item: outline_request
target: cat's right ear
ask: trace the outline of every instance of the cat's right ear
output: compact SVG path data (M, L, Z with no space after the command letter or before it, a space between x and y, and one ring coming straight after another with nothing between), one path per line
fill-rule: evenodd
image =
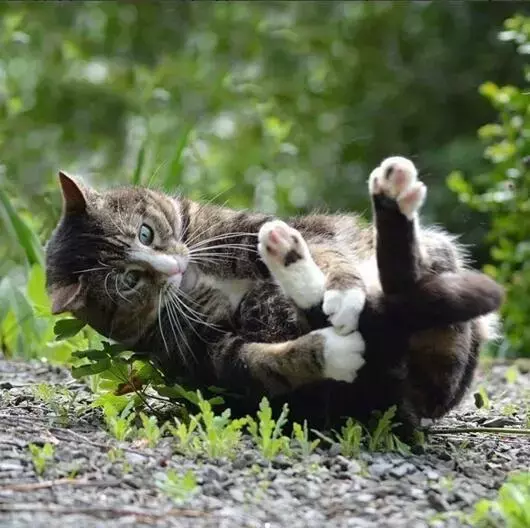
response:
M80 279L77 283L70 284L65 286L61 286L53 288L50 293L51 303L51 314L56 315L66 312L74 312L80 309L84 306L84 301L82 293L82 283Z
M79 183L74 180L70 175L63 171L59 171L59 179L62 191L64 206L64 212L67 214L81 214L85 212L87 207L87 202L85 192Z

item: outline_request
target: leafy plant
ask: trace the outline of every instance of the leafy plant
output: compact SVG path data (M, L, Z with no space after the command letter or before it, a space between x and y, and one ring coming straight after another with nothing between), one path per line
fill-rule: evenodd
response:
M159 427L157 419L155 415L149 416L142 412L141 411L139 415L142 422L142 428L139 429L138 433L138 437L146 439L149 447L155 447L159 442L163 432L163 427Z
M47 383L40 383L33 388L33 393L35 398L43 402L50 407L59 423L64 426L68 424L70 420L70 416L74 413L76 399L78 393L70 390L66 387L59 387L53 386Z
M393 433L393 429L399 425L393 421L395 417L397 409L395 405L386 410L378 420L375 429L369 434L368 447L370 451L376 451L380 450L389 451L396 451L402 453L408 453L411 449L405 444Z
M338 443L340 447L341 454L348 458L357 456L360 452L363 438L363 429L361 425L351 418L348 418L345 424L341 428L340 432L334 431L333 432L335 436L335 440L325 435L318 431L314 431L318 436L331 445Z
M135 416L132 410L133 401L131 401L127 406L120 411L113 405L110 403L106 403L103 407L103 411L104 419L110 434L120 441L124 441L133 436L135 429L132 423Z
M510 475L506 483L501 486L497 498L491 500L483 499L476 504L474 513L471 518L471 523L475 526L483 528L493 528L497 527L516 528L527 528L530 524L530 472L521 472Z
M46 442L42 447L32 443L28 445L32 461L35 471L39 476L43 474L45 470L48 465L53 459L55 451L54 446Z
M485 271L503 284L506 290L506 299L502 309L504 330L508 340L502 344L499 352L501 356L522 356L530 354L530 326L529 322L530 306L530 224L527 220L530 207L530 138L527 132L530 128L530 91L527 87L530 77L527 67L523 74L525 87L509 86L500 86L490 81L481 85L480 92L498 112L497 122L484 125L479 131L479 136L485 146L483 155L490 164L490 172L466 180L461 172L451 173L448 182L451 189L457 193L460 200L478 211L489 214L491 227L488 237L494 264L485 265ZM498 35L502 41L511 42L516 46L517 53L523 58L527 57L530 46L530 18L518 15L506 20L504 30Z
M320 439L310 440L308 428L306 419L305 421L304 419L303 426L297 423L293 423L293 435L294 439L298 446L302 457L307 457L313 453L320 443Z
M204 399L201 393L197 390L197 401L200 412L189 417L188 423L175 418L176 427L168 423L167 427L172 434L179 439L179 450L195 454L204 454L212 459L232 456L241 439L242 430L247 421L246 419L231 419L231 409L225 409L221 414L216 415L213 410L210 401Z
M155 480L156 486L173 500L179 504L189 499L197 490L197 481L194 473L190 470L182 475L178 474L175 470L169 469L167 472L159 474Z
M272 410L266 397L261 400L257 414L257 421L248 415L248 429L255 443L265 458L272 459L279 453L290 453L289 438L282 434L282 430L287 422L288 410L287 404L284 405L278 419L274 420L272 416Z

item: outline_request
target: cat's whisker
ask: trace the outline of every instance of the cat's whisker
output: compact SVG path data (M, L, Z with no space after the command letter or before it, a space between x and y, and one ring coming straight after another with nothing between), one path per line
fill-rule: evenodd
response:
M257 233L247 232L233 232L231 233L225 233L210 237L211 238L205 239L200 241L195 244L192 244L192 241L188 239L187 243L190 248L193 249L200 247L215 241L222 240L229 238L233 238L241 236L253 236L257 237ZM203 234L202 232L198 234Z
M247 262L247 259L234 255L226 255L213 253L211 254L202 254L198 256L190 258L190 262L200 263L209 261L214 264L228 260L234 260L243 262Z
M115 302L114 301L108 289L108 280L112 272L111 270L105 277L104 284L104 288L107 295L111 302Z
M74 272L76 273L74 274L80 274L98 271L101 271L109 268L111 266L100 266L102 267L97 267L89 268Z
M189 344L179 320L178 314L183 315L185 320L185 315L181 314L179 309L170 297L168 302L166 304L166 309L168 310L168 314L171 314L171 327L176 326L181 340L189 351L194 360L196 359L194 352ZM179 347L179 352L181 355L184 362L187 363L187 357L182 352ZM175 334L175 338L178 342L179 340Z
M119 278L118 274L116 274L115 279L115 288L116 292L120 298L121 298L126 302L130 304L133 302L122 295L119 289L118 278Z
M164 345L165 351L166 349L166 354L168 358L171 358L171 356L168 345L166 339L164 335L162 320L162 313L161 309L162 305L162 293L160 293L158 297L158 321L160 332Z
M178 303L180 307L185 309L191 315L187 315L180 311L185 317L195 322L211 328L215 330L219 328L218 326L213 323L209 322L205 319L201 319L201 315L202 316L206 317L205 314L200 314L202 313L197 312L184 303L182 299L175 297L174 300Z

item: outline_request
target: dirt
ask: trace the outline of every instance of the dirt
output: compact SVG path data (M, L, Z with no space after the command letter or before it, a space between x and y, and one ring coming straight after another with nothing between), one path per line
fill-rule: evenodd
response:
M434 435L408 455L363 452L355 460L342 457L337 446L319 448L305 460L282 455L269 464L246 437L234 459L217 461L183 456L175 453L175 438L165 438L153 449L141 444L117 442L105 431L99 411L91 408L92 395L86 386L73 379L66 370L41 363L19 363L0 360L0 525L12 527L103 527L128 526L259 527L320 527L324 526L383 527L466 526L465 517L480 498L494 496L509 472L530 467L530 437L512 434L456 433ZM530 377L527 373L510 376L506 366L496 366L479 372L473 389L460 407L438 423L437 428L489 426L499 428L514 428L527 426L530 401ZM170 468L181 474L191 469L197 480L196 492L184 501L175 501L157 486L157 481ZM57 415L58 409L35 396L35 387L42 382L69 389L76 394L75 403L63 417ZM29 444L40 445L53 444L55 453L41 476L36 475ZM491 405L477 409L474 394L482 385L487 391Z

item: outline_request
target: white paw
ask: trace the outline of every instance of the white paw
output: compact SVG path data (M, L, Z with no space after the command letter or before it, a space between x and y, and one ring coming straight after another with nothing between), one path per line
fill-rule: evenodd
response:
M364 307L366 296L364 291L358 287L345 290L327 290L324 294L323 304L322 309L335 329L337 333L344 335L348 334L357 329L358 325L359 316Z
M365 344L360 332L354 332L344 336L337 334L333 327L329 327L311 332L324 337L324 370L323 374L325 378L332 379L340 381L353 382L357 375L357 373L365 363L363 356L365 349Z
M325 276L312 258L308 247L302 236L296 229L292 228L282 221L275 220L266 223L262 226L258 234L258 252L274 278L287 296L291 298L299 308L306 309L319 304L322 300L325 289Z
M417 170L413 162L403 157L396 156L385 159L380 166L373 170L369 178L369 190L372 195L384 194L390 198L395 199L402 214L411 220L423 204L426 198L427 190L426 185L417 180Z

